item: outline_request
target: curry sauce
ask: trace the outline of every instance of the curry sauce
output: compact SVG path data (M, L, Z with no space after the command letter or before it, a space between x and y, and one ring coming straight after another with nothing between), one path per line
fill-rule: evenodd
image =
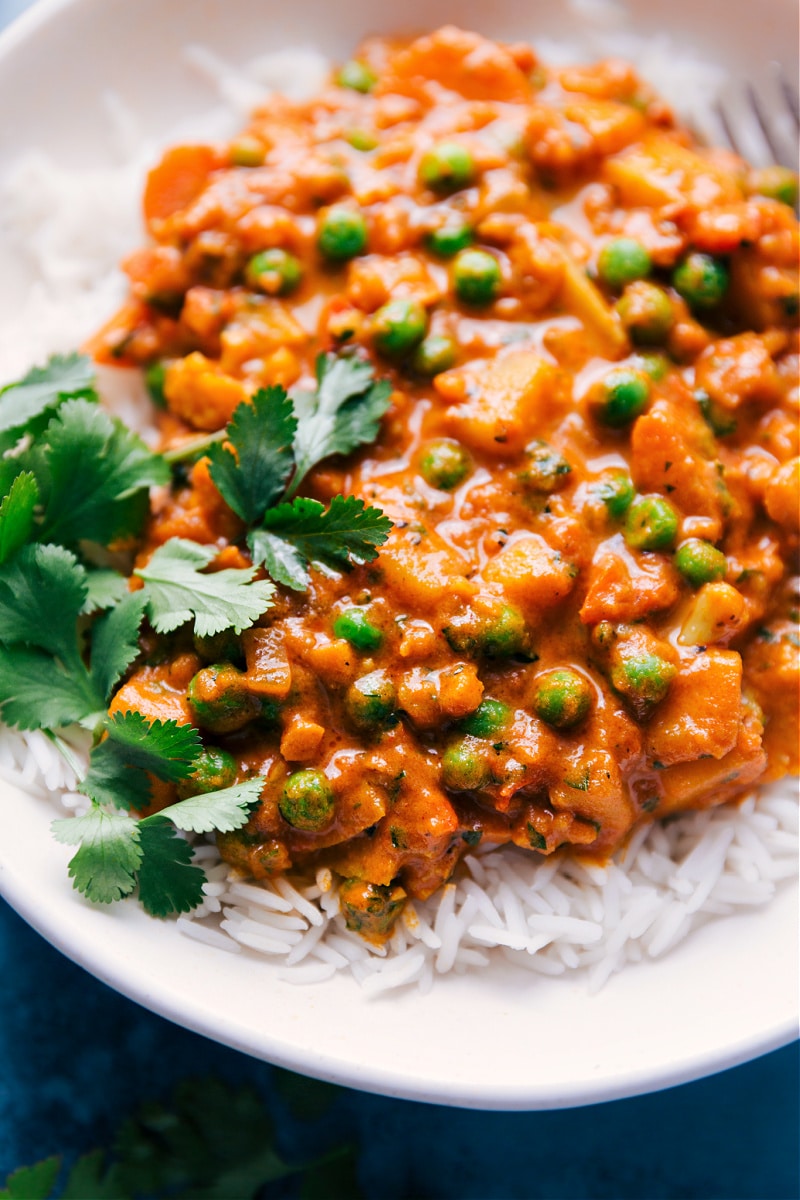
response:
M198 725L208 753L191 791L263 775L262 803L243 829L216 838L223 857L252 878L325 864L338 874L348 923L375 936L387 931L407 896L429 897L479 841L606 857L641 821L734 800L756 783L797 771L798 671L798 391L796 178L779 168L754 172L731 153L699 147L629 65L619 62L549 70L528 45L500 45L449 27L409 44L370 39L315 99L297 104L275 97L230 144L172 148L150 174L143 203L152 243L127 259L131 300L93 344L99 360L144 367L157 401L164 449L223 428L237 405L265 386L308 387L319 354L367 358L393 391L375 443L346 458L329 458L306 478L301 492L322 502L352 494L390 517L393 531L375 561L349 571L313 570L306 593L279 586L276 603L241 637L144 636L140 661L119 689L110 708ZM136 566L174 536L216 547L215 568L250 565L243 524L218 493L202 455L176 472L173 488L157 492ZM161 785L156 805L175 799L173 785Z

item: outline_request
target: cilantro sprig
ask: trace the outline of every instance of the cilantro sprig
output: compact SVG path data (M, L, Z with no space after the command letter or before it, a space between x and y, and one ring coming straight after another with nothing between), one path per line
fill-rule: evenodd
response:
M131 711L107 717L102 724L103 738L93 750L82 790L93 800L86 814L52 822L53 835L62 843L79 847L67 867L76 889L97 903L112 903L132 893L138 884L140 902L149 914L161 917L194 909L201 901L206 878L202 869L192 864L193 849L177 832L229 832L243 825L260 799L264 781L259 776L218 791L193 796L144 817L133 817L131 810L141 810L150 803L150 775L169 783L189 779L202 749L197 729L170 721L148 722L141 713Z
M217 548L172 537L134 571L142 586L131 593L124 574L102 563L104 553L138 536L147 517L149 489L170 482L170 455L153 454L138 436L98 406L91 363L79 355L55 357L0 394L0 717L21 730L43 729L61 747L60 728L80 723L93 732L94 747L80 789L91 802L87 813L52 825L58 841L77 847L68 869L75 887L94 902L110 903L136 891L146 911L158 916L188 911L201 902L205 877L182 833L227 832L241 827L259 801L263 780L256 777L215 793L196 795L150 814L152 777L173 784L189 779L203 750L198 730L169 721L150 721L138 711L107 715L109 700L139 654L139 636L145 616L156 633L167 634L190 622L199 637L250 627L272 603L275 584L261 576L263 566L274 581L299 591L310 586L310 569L342 570L374 560L391 527L388 518L356 497L335 496L328 507L296 494L313 466L331 454L343 454L374 439L390 398L390 384L375 380L369 364L357 359L319 356L316 391L290 396L281 387L266 388L238 407L225 431L191 442L192 453L208 453L212 478L221 495L245 525L253 567L213 570Z
M264 567L273 580L299 592L309 588L309 567L342 570L374 560L392 525L379 509L366 507L357 497L335 496L328 509L317 501L295 495L313 466L333 454L345 454L376 439L380 420L390 404L391 386L386 380L375 381L370 364L357 358L322 355L317 360L317 391L295 393L291 398L281 386L258 391L252 401L239 404L227 428L224 441L209 442L210 475L223 498L249 528L247 540L254 564Z

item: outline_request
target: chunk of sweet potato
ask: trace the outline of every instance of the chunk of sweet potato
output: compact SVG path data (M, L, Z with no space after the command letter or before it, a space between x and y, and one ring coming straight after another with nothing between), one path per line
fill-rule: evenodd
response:
M741 695L742 661L740 655L732 651L710 648L681 666L671 685L669 692L657 709L647 728L646 743L647 752L653 759L666 765L690 761L708 756L719 759L732 750L736 744L741 717Z

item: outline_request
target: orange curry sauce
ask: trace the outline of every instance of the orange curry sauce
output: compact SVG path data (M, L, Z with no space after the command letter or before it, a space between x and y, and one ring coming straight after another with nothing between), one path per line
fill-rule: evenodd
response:
M797 226L792 209L731 153L700 148L628 65L616 62L551 71L524 45L500 45L449 28L406 45L372 39L360 48L349 88L336 80L307 104L274 98L232 144L171 149L149 177L144 205L153 244L129 257L131 300L92 346L100 361L142 366L164 362L166 409L159 415L165 448L225 425L236 405L267 384L308 386L320 351L366 356L395 389L377 441L346 460L328 459L301 489L322 502L351 493L388 514L395 526L376 562L341 574L315 572L305 595L278 588L276 605L235 644L193 644L190 633L143 639L143 654L111 705L199 725L204 741L235 755L240 777L264 775L263 802L242 830L217 837L223 857L252 877L327 865L341 877L350 924L376 936L386 931L406 896L430 896L478 841L606 856L641 820L733 800L755 783L797 771L797 581L793 562L798 542ZM218 494L202 457L154 500L138 564L173 535L217 546L217 567L250 565L242 525ZM325 773L336 811L323 829L293 828L278 808L287 776L310 767ZM403 298L423 310L429 354L381 352L377 312ZM500 270L491 298L459 297L454 247L430 237L444 229L490 255ZM364 217L367 244L350 259L326 258L318 239L327 212L343 207ZM303 272L282 295L247 278L252 256L273 247L291 252ZM709 302L677 286L679 266L692 254L725 270L724 295ZM582 689L572 725L540 702L543 674L569 668ZM190 679L202 676L209 701L223 684L248 698L232 716L204 723L186 697ZM642 497L667 502L676 524L655 549L643 545L630 511ZM647 279L619 280L602 261L603 246L624 237L647 252ZM608 372L631 372L643 397L628 420L608 410ZM355 606L380 635L377 648L358 648L333 632L337 616ZM425 165L441 143L460 150L467 178L432 179ZM439 441L462 457L463 477L434 479L421 466ZM372 726L358 717L351 690L364 676L384 707ZM699 576L677 566L686 543L709 559Z

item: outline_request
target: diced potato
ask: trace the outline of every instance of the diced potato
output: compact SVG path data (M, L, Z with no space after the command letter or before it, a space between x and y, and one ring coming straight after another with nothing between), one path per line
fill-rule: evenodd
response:
M220 371L212 362L199 352L194 352L169 364L166 371L164 393L170 409L195 429L213 431L224 428L237 405L248 398L248 393L243 383Z
M762 749L760 726L745 721L739 727L736 744L732 750L719 759L707 758L673 765L660 772L658 778L663 793L657 811L658 817L687 808L708 808L727 802L761 777L766 767L766 755Z
M723 516L730 499L716 464L701 452L702 440L707 437L707 430L700 418L664 400L657 400L648 412L638 418L634 425L631 436L632 456L632 476L639 492L665 492L683 512L712 518L715 523L714 539L721 533Z
M602 620L619 621L636 621L651 613L666 610L677 600L680 591L678 576L668 559L664 555L648 554L634 555L627 546L622 535L618 534L599 545L589 571L589 585L586 598L580 612L581 621L592 626Z
M402 528L395 526L387 542L381 549L379 563L386 585L391 588L399 603L423 610L437 609L447 597L470 596L476 589L465 577L468 570L468 564L433 531L420 532L410 527Z
M516 456L537 435L546 416L551 418L560 406L562 378L557 368L535 352L524 351L445 372L435 378L434 387L446 399L463 401L447 413L445 419L453 435L473 448L501 457Z
M791 531L800 531L800 458L796 457L785 463L773 474L764 496L764 505L771 518Z
M307 762L312 760L318 752L325 731L323 726L313 721L308 720L302 713L294 713L288 721L281 738L280 747L283 758L288 762Z
M565 266L561 290L561 300L565 309L580 319L590 333L594 333L599 342L599 349L603 350L612 358L622 356L628 347L628 338L618 313L608 305L599 290L583 269L564 253Z
M646 126L644 115L632 105L606 99L589 99L572 102L565 107L564 112L568 120L581 126L587 131L598 153L605 156L618 152L640 137Z
M712 648L681 665L667 695L657 709L647 728L646 749L651 758L665 765L690 761L710 755L717 760L731 751L736 744L741 717L741 695L742 661L739 653Z
M650 133L637 145L608 160L603 169L606 180L614 185L622 205L632 207L660 207L681 203L696 209L737 202L741 199L741 192L735 178L664 133Z
M498 585L509 600L527 610L537 610L551 607L563 599L573 589L576 573L572 565L553 549L538 535L530 535L516 540L499 552L484 568L482 575L487 582Z
M375 90L378 95L414 91L423 86L422 81L431 80L469 100L524 102L531 96L531 84L510 53L504 48L476 34L451 26L445 26L430 35L419 38L394 57L391 70L384 71Z
M186 695L189 682L203 664L196 654L185 653L169 662L139 669L117 692L109 708L110 715L132 711L140 713L150 721L161 720L172 720L182 725L193 724L193 717Z
M591 844L598 849L615 845L631 826L635 816L633 804L624 786L618 766L613 756L604 750L580 746L573 754L565 755L561 763L562 779L548 787L550 804L558 810L570 812L594 824L598 834Z
M711 645L727 642L747 621L747 604L740 592L733 586L723 582L712 582L702 586L695 596L681 629L678 640L683 645Z
M284 700L290 691L292 681L292 671L282 637L279 631L259 628L249 628L242 633L242 641L247 667L247 687L251 693L278 700Z

